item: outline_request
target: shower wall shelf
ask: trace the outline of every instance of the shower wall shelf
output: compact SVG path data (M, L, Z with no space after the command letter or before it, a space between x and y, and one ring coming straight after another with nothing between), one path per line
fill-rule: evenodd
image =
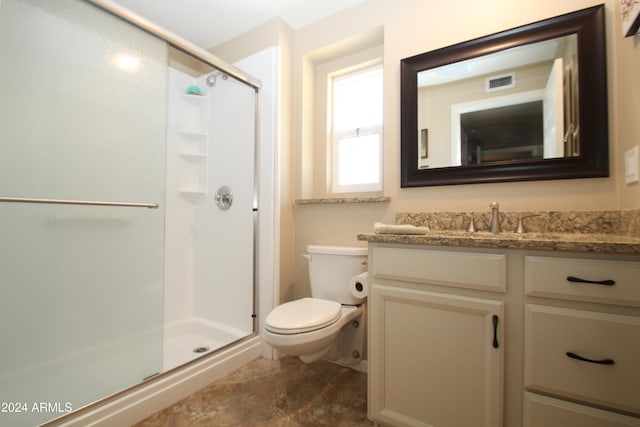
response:
M194 100L200 101L204 101L208 100L208 96L206 95L187 94L183 94L182 96L191 101L191 100L196 101Z
M209 119L209 98L205 95L182 94L178 102L179 107L178 111L176 139L178 143L177 147L178 179L178 193L191 201L195 201L208 195L208 145L209 139L208 135Z
M209 156L207 154L203 153L183 152L182 151L179 155L184 158L189 159L205 159Z
M209 97L202 95L197 95L183 94L182 96L184 113L180 133L195 136L208 136L208 111Z
M178 190L178 194L179 193L186 198L194 200L200 199L201 198L207 196L208 192L207 191L203 191L184 189Z
M209 135L206 131L200 130L186 129L182 130L178 132L186 136L197 137L205 137Z

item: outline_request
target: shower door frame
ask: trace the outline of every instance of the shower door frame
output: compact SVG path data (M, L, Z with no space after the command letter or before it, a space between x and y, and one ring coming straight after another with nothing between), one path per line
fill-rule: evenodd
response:
M186 40L133 13L117 4L109 0L84 0L108 12L113 14L163 40L174 47L199 59L211 66L241 81L254 88L258 95L262 85L260 81L239 69L227 63L206 50L201 48Z

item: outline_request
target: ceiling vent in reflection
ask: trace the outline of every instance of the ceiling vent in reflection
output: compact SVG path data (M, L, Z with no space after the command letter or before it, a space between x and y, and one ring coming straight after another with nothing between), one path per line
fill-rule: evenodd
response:
M488 92L506 89L515 87L515 72L511 73L492 77L486 79L486 85L485 90Z

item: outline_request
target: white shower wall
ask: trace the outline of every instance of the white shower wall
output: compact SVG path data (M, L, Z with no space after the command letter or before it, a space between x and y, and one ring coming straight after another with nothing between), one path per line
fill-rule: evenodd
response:
M191 319L208 322L242 336L253 332L253 254L255 101L255 91L231 78L225 79L218 75L214 88L206 86L206 75L196 78L170 67L169 80L169 96L167 161L165 295L165 326ZM208 113L204 120L197 118L196 122L205 125L203 135L187 136L178 132L185 121L184 100L186 87L197 85L203 92L202 98L194 101L209 104L201 108ZM225 212L215 205L214 193L222 185L231 187L234 197L232 207ZM185 168L191 168L190 185L203 190L203 194L185 194L179 190L184 190ZM184 149L199 152L202 156L185 158Z
M254 258L253 254L254 238L254 197L255 91L231 78L225 80L218 78L214 88L209 89L211 124L208 157L208 196L199 201L196 209L195 226L194 312L197 317L221 323L248 333L253 332L253 290ZM230 186L234 197L232 206L226 211L217 207L213 195L222 186Z
M179 100L186 88L194 83L194 78L173 68L169 68L168 85L168 108L167 121L168 125L166 157L166 189L165 202L166 206L165 227L165 274L164 299L165 303L164 316L164 324L171 324L185 319L193 315L194 255L194 229L195 211L196 205L185 197L178 193L178 168L180 147L179 142L181 137L178 133L181 113Z

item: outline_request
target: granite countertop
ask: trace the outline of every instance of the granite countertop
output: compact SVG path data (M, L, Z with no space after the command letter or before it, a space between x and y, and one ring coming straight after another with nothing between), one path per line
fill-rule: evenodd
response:
M621 254L640 254L640 238L600 234L552 233L529 233L519 234L511 232L504 232L498 235L487 232L441 231L431 231L425 235L400 235L367 233L358 235L358 240L380 243L461 247L493 248L500 249L520 249L583 252Z
M529 221L524 220L528 231L522 234L506 231L496 235L487 231L465 232L470 217L474 217L477 229L482 230L488 229L488 215L483 212L441 212L399 213L396 217L396 223L430 227L430 232L424 235L410 235L366 233L358 235L358 240L378 243L507 249L518 249L640 255L640 239L639 226L640 210L624 211L550 212L513 212L501 213L503 229L515 230L518 217L528 217Z

